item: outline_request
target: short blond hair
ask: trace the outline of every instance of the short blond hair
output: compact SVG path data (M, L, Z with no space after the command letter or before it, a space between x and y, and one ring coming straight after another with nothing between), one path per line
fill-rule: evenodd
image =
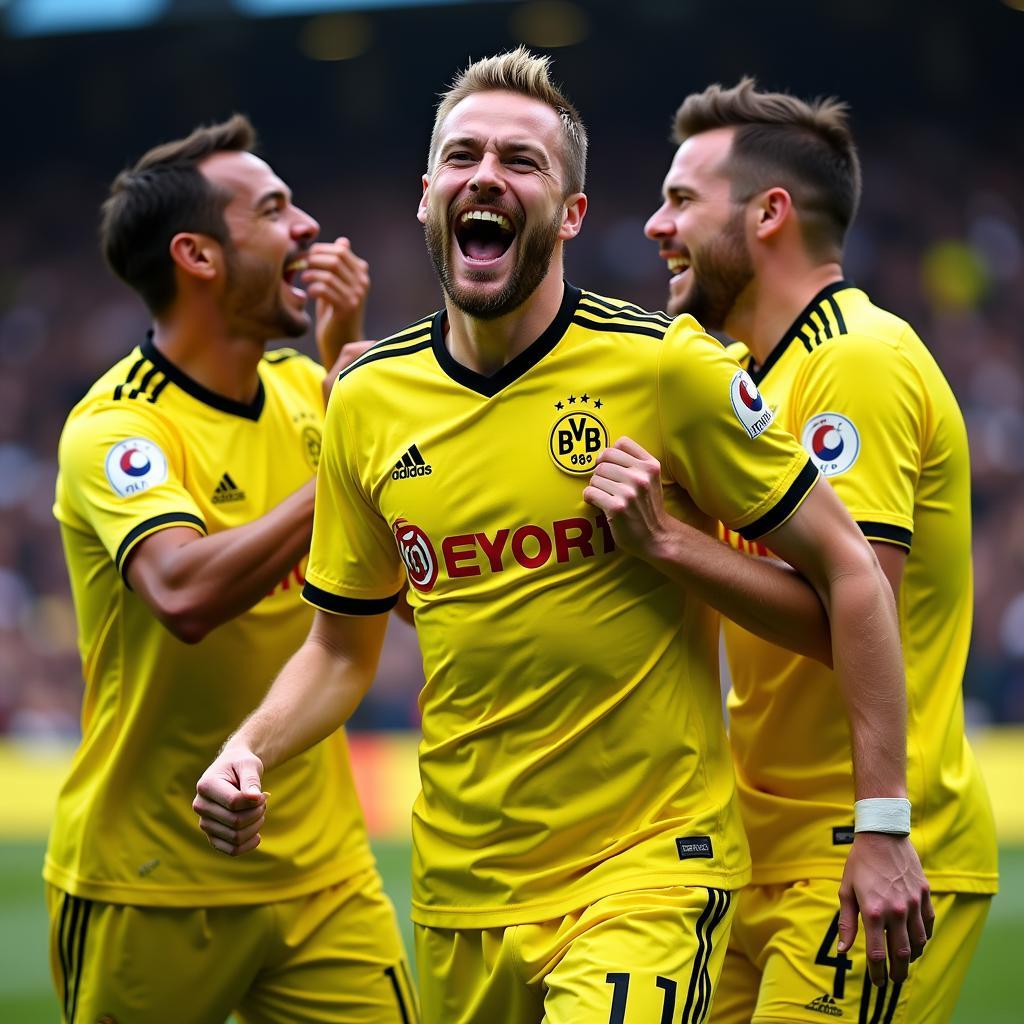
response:
M557 113L561 122L564 142L563 155L566 195L582 191L584 186L588 143L586 131L579 112L550 78L551 57L534 55L522 45L513 50L473 62L457 75L447 90L441 94L432 131L428 159L428 173L433 170L439 146L441 126L455 106L470 95L490 91L509 91L544 102Z

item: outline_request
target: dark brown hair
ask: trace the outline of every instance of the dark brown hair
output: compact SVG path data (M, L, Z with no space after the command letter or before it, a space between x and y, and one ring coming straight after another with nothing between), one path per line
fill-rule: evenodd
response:
M100 241L103 255L114 273L140 294L154 316L166 310L175 297L175 274L168 246L178 232L203 232L225 245L229 237L222 211L230 197L211 183L198 169L199 162L218 152L250 152L256 144L256 133L246 117L237 113L225 122L195 129L188 137L156 146L143 155L135 165L118 174L101 209Z
M745 76L737 85L727 89L718 84L687 97L675 115L673 138L678 143L704 132L725 126L736 129L724 172L731 178L733 198L742 201L771 187L781 186L789 192L799 215L807 248L815 256L828 257L841 252L847 229L855 216L861 192L860 164L848 122L848 105L833 97L805 101L787 94L758 91L754 79Z

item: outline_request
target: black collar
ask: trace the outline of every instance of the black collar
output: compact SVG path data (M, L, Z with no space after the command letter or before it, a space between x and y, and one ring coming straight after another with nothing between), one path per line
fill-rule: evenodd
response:
M570 324L582 292L565 280L563 296L559 309L551 323L539 337L507 364L490 376L479 374L455 360L447 349L444 329L447 313L443 308L434 317L432 325L432 347L439 366L454 381L486 397L492 397L519 378L551 352L564 335Z
M839 325L843 325L843 318L833 297L838 292L855 287L852 282L843 279L826 286L814 296L775 345L762 365L757 366L751 355L748 368L755 385L760 383L788 349L792 342L799 339L806 345L810 345L802 331L803 327L810 326L813 333L818 333L819 328L811 319L811 314L827 301L830 303L834 317ZM820 314L822 321L827 323L824 314Z
M171 381L184 391L199 401L220 411L255 421L259 420L265 401L265 391L262 378L259 379L257 392L252 402L244 403L226 397L210 390L189 376L172 362L155 346L152 329L140 346L141 354Z

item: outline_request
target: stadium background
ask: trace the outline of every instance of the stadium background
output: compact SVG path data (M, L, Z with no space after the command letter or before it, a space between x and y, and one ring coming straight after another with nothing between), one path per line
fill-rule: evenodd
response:
M667 274L642 232L672 151L666 140L672 112L686 91L753 72L764 85L807 95L835 92L850 102L865 169L865 199L845 260L848 276L916 325L948 375L967 417L974 471L976 617L965 691L972 733L993 793L1001 835L1003 885L956 1020L962 1024L1020 1021L1024 1000L1018 952L1024 939L1024 807L1015 789L1024 766L1024 517L1024 229L1023 0L847 0L765 3L700 0L632 0L627 4L548 2L483 4L302 0L0 0L0 91L5 139L0 224L0 585L0 1020L27 1024L58 1019L49 991L39 865L53 795L75 741L81 688L73 619L57 532L50 514L57 438L65 415L96 375L139 340L148 323L140 303L105 271L95 246L96 210L114 173L150 145L240 109L254 118L266 156L329 235L346 234L372 267L367 331L377 337L437 306L438 294L414 216L436 94L466 61L524 41L555 56L557 76L580 107L591 132L590 207L583 236L569 247L569 277L586 286L660 308ZM411 630L394 627L376 684L352 728L356 769L386 875L401 913L407 904L408 810L414 791L419 663Z

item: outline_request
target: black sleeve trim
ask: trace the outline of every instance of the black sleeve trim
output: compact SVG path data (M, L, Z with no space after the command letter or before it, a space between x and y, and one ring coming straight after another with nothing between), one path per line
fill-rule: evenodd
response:
M907 529L880 522L858 521L857 525L868 540L882 541L904 547L909 551L912 543L912 531Z
M176 525L189 526L196 526L205 536L208 532L204 521L194 514L183 512L173 512L159 515L146 520L132 528L119 545L115 558L115 563L119 573L123 574L124 560L137 541L145 535L154 532L159 528L164 528Z
M787 491L773 507L753 523L737 531L746 540L755 540L781 525L793 513L817 480L818 469L809 457L804 467Z
M379 599L358 599L342 597L319 588L307 581L304 585L302 596L307 602L322 610L336 614L359 615L373 615L387 612L394 608L398 601L401 591L390 597Z

